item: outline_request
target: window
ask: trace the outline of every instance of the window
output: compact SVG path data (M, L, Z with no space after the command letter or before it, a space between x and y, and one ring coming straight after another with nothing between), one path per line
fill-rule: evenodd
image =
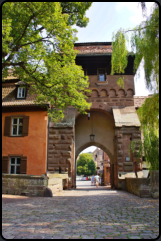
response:
M98 69L99 81L106 81L106 76L105 69Z
M20 174L20 164L21 158L19 157L11 157L10 160L10 174Z
M17 136L21 136L22 135L23 125L23 118L21 118L15 117L17 118L12 118L12 135Z
M2 173L19 174L26 174L27 172L27 156L23 156L22 154L18 154L14 156L13 155L3 156L2 157Z
M17 98L25 98L25 87L18 87L17 96Z
M6 116L5 119L4 132L4 136L12 137L27 136L28 136L29 122L29 116L22 115L18 116L19 115L15 116Z

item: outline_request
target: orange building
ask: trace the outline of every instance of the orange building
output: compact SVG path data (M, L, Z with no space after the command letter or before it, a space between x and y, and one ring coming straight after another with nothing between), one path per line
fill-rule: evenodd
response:
M46 109L34 104L34 96L29 95L28 89L24 82L17 80L19 79L11 78L2 83L2 173L15 174L19 174L40 175L45 174L47 170L47 153L48 131L48 118Z

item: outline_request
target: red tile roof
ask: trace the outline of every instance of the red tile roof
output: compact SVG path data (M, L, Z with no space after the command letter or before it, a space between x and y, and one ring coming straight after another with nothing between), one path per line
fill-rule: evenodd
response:
M8 106L25 105L35 105L34 100L35 100L35 96L34 95L30 95L29 90L27 93L26 99L16 99L16 87L15 83L12 83L8 84L3 84L2 89L2 106Z
M75 43L74 48L75 50L79 50L79 53L77 54L86 54L91 53L89 54L93 53L98 54L103 53L101 54L110 53L108 54L112 53L112 43L110 42L93 42L89 43L89 42L87 43Z

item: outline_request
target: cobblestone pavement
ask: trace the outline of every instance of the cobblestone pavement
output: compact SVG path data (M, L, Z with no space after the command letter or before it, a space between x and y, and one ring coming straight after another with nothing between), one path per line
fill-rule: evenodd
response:
M141 198L126 192L107 189L96 188L89 190L84 190L80 189L74 190L65 190L56 194L52 197L24 197L8 195L2 195L2 205L3 209L2 214L2 234L4 238L9 239L154 239L158 237L159 233L159 200L150 198Z

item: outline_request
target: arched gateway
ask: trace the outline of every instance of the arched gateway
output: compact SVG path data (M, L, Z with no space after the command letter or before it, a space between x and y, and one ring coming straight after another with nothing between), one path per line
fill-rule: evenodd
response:
M75 49L79 50L76 59L76 63L81 66L89 77L89 87L92 91L88 96L88 101L92 103L91 109L88 111L89 115L81 115L72 107L67 108L64 120L60 123L55 124L51 122L49 124L49 140L48 163L48 172L54 172L59 171L62 173L68 173L69 180L67 188L76 187L76 166L75 161L80 152L87 147L92 145L96 145L106 152L110 159L111 163L112 183L112 187L117 188L121 188L118 176L125 173L142 170L142 164L137 162L135 154L129 153L129 147L131 140L140 140L141 134L139 129L140 123L136 113L135 114L134 99L135 92L134 87L134 80L133 65L134 57L129 54L128 61L128 65L125 71L124 78L124 90L117 85L118 75L110 75L111 69L111 51L112 53L111 43L105 42L107 43L89 43L75 44ZM90 138L91 133L95 135L93 142ZM136 145L136 152L138 147Z

